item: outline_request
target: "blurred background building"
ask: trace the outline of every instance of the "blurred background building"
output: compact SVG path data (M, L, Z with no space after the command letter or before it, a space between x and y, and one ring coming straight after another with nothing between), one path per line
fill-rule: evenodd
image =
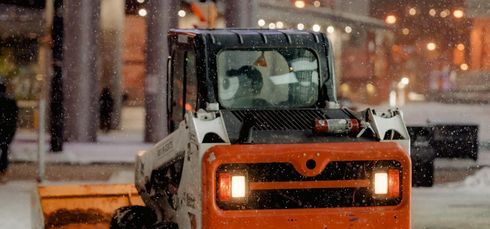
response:
M321 31L331 39L334 49L339 99L365 104L379 104L391 102L399 105L411 100L445 99L450 97L456 100L468 100L481 98L481 94L489 92L490 52L490 1L477 0L301 0L253 0L249 6L254 15L247 16L251 27L277 29L293 29ZM22 127L36 127L36 108L38 98L50 76L49 61L50 36L48 31L52 18L47 13L53 0L0 0L0 79L8 82L9 90L20 102L23 112ZM110 87L117 100L128 106L143 106L145 96L145 62L147 34L148 0L97 0L90 4L98 4L99 15L98 28L94 30L97 38L97 67L98 88L92 88L97 95L103 87ZM231 23L241 12L230 12L230 4L245 4L223 0L211 1L179 0L174 13L178 20L178 28L222 28L228 25L244 25ZM119 125L116 120L113 127L117 129Z

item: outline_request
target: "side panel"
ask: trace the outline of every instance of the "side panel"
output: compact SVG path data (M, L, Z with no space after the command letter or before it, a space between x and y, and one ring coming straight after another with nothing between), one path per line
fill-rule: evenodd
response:
M228 145L229 140L225 130L222 118L216 117L216 113L209 113L202 111L195 113L187 113L184 121L181 122L177 130L155 145L152 149L138 153L136 164L136 185L139 192L146 205L156 211L160 222L172 222L177 224L181 228L194 228L202 223L202 206L201 169L202 158L205 152L211 147L217 145ZM209 133L219 136L221 143L203 143Z
M156 173L165 168L179 157L183 157L188 140L188 131L185 127L185 122L182 122L179 128L174 132L155 145L154 147L147 151L142 151L138 153L135 165L135 185L145 204L155 210L160 220L173 218L174 214L167 210L170 207L167 201L163 201L157 197L164 191L163 189L168 187L161 185L166 183L162 181L162 175ZM158 174L160 177L156 178Z
M178 192L179 205L178 206L175 221L179 226L179 228L200 228L197 226L202 225L202 186L200 185L202 182L201 175L201 159L203 154L210 148L217 144L195 144L192 140L189 144L189 150L186 150L186 153L181 182Z
M216 118L214 113L199 112L197 113L186 113L186 121L180 125L189 124L178 129L185 129L185 135L179 135L179 138L186 139L181 141L181 148L184 152L184 156L181 177L176 196L176 203L173 207L175 211L175 215L170 220L178 224L179 228L196 228L202 224L202 186L201 173L202 159L205 152L210 148L217 145L229 145L228 141L228 137L225 130L222 118ZM203 143L205 136L209 133L213 133L220 137L226 143Z

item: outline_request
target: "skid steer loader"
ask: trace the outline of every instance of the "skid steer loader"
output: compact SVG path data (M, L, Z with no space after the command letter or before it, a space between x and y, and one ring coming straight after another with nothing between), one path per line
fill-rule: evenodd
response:
M171 30L168 35L170 53L166 92L169 135L149 150L138 153L135 166L135 186L145 205L126 206L116 210L111 219L111 228L358 228L410 228L411 167L409 154L410 140L400 112L396 109L380 113L371 109L355 112L339 106L336 100L334 65L331 44L324 34L315 32L286 30L218 29L214 30Z
M411 169L409 153L409 136L400 112L394 109L380 114L371 109L355 112L339 107L336 101L334 65L331 45L325 34L305 31L277 30L226 29L222 30L172 30L168 35L170 50L167 96L168 126L172 133L149 150L138 154L136 164L136 187L147 208L127 207L117 210L112 219L112 228L150 227L159 228L403 228L410 228L410 203ZM152 211L154 221L138 225L137 219L147 216Z

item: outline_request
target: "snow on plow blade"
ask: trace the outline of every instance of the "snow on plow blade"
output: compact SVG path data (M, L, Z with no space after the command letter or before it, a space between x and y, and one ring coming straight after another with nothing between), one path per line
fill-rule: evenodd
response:
M33 204L38 205L34 208L33 217L33 222L34 228L109 228L112 213L119 207L131 205L144 205L133 184L124 184L102 185L71 185L49 186L39 186L37 192L34 196Z

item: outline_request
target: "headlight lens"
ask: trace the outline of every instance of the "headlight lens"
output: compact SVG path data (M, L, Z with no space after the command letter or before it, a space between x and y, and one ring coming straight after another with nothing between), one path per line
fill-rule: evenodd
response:
M374 188L374 194L380 197L384 197L393 198L399 197L400 193L400 170L396 169L389 169L386 171L379 171L374 173L374 185L373 190Z
M247 181L246 176L242 175L232 175L229 173L220 173L219 176L218 193L220 201L229 201L236 198L237 199L246 197L247 189Z
M388 173L384 172L376 172L374 178L374 193L378 195L384 195L388 193Z
M232 176L231 179L232 186L231 187L231 194L232 198L241 198L245 197L246 193L246 181L245 176Z

